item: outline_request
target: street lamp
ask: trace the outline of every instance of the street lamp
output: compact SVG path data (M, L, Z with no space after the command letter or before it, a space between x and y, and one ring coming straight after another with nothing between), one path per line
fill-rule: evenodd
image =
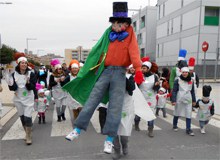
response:
M28 45L28 41L31 40L38 40L35 38L26 38L27 51L27 54L29 54Z

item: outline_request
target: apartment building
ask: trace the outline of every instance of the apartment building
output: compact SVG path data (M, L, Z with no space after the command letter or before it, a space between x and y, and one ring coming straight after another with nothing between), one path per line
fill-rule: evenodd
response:
M75 49L65 49L65 63L68 65L72 59L75 59L79 61L85 61L87 58L89 54L90 50L91 49L83 49L83 47L81 46L79 46Z
M219 66L218 57L219 59L219 49L220 43L219 39L220 35L220 1L218 0L158 0L157 9L157 23L156 46L156 61L159 66L174 66L177 62L178 53L180 49L186 49L188 52L186 58L187 59L192 56L196 58L196 62L197 66L196 68L197 72L202 71L200 67L204 64L204 60L208 68L207 77L213 77L214 69ZM202 48L202 43L206 40L209 44L209 48L204 59L204 55ZM212 73L208 72L212 70Z
M131 17L132 19L132 24L134 28L137 38L139 46L141 57L148 56L149 56L152 61L155 61L156 55L156 23L157 11L157 7L151 6L147 6L142 9L137 10L135 11L139 11ZM132 11L132 10L133 9L129 10Z

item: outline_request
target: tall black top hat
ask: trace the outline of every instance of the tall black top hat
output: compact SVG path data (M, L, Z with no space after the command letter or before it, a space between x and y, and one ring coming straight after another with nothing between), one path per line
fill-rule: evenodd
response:
M116 21L122 22L126 22L130 24L131 24L131 19L132 18L128 17L128 11L127 2L113 2L113 17L111 17L109 18L109 22L113 22L112 23Z
M203 97L207 97L207 99L210 95L210 93L212 89L210 85L204 85L203 88Z

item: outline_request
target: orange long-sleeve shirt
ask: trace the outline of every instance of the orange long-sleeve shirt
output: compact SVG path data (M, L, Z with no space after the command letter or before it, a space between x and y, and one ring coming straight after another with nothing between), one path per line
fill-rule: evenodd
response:
M123 66L127 67L128 66L131 64L133 64L133 66L136 70L137 71L141 70L141 65L142 65L140 56L138 46L137 40L134 32L132 26L129 26L126 30L129 34L129 36L125 38L125 39L121 41L115 40L114 42L110 42L108 49L107 54L105 61L105 66Z

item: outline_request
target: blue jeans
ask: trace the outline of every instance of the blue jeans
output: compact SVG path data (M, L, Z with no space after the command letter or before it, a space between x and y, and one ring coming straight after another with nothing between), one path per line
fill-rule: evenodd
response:
M148 127L154 127L154 120L150 121L148 121Z
M186 130L191 130L191 119L190 118L186 118ZM173 119L173 127L177 127L179 117L178 116L174 116Z
M93 88L88 99L79 115L74 124L75 126L81 129L86 130L93 114L98 105L101 101L107 90L109 94L109 103L107 111L107 115L105 123L103 130L103 134L113 137L116 137L121 118L121 115L123 103L126 87L126 79L125 74L126 72L125 67L111 66L107 66L109 67L106 67Z
M208 124L209 120L205 121L199 121L200 127L201 128L202 128L206 125Z

